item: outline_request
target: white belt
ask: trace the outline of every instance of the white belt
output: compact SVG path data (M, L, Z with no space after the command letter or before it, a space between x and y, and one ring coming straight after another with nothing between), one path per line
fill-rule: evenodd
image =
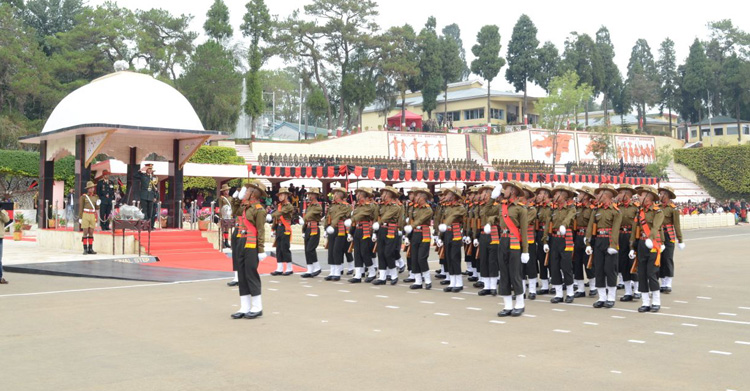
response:
M84 212L94 213L97 211L94 209L84 209Z

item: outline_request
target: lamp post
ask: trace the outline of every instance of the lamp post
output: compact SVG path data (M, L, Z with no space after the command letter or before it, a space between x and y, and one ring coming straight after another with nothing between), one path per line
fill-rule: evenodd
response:
M302 83L303 81L300 77L299 82L299 106L298 127L298 141L301 140L301 134L302 130L301 126L302 112Z

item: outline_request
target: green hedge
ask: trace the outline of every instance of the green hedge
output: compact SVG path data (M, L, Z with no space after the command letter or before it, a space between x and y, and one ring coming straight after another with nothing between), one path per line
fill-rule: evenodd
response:
M214 146L202 146L188 161L192 163L219 164L229 164L244 165L246 161L241 157L236 155L235 148ZM216 188L216 183L213 178L195 177L186 177L184 180L184 190L197 189L212 190Z
M40 152L16 150L0 150L0 176L17 176L35 178L39 177ZM67 186L75 181L74 166L74 156L67 156L64 158L60 159L55 162L55 179L65 181Z
M674 150L675 162L685 165L696 173L700 184L707 190L712 197L723 200L730 199L750 198L750 145L740 146L710 147Z

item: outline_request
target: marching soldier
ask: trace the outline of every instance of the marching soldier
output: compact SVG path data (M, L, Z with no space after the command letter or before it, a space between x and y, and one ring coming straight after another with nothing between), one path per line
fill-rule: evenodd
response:
M357 198L357 202L351 214L351 219L346 219L345 224L349 230L346 241L353 242L355 273L353 278L349 279L349 283L362 283L363 268L368 269L368 275L364 282L371 283L375 278L375 268L372 259L372 250L374 242L378 238L373 232L372 222L377 218L377 212L378 206L372 200L374 195L371 189L362 187L356 190L355 195Z
M272 229L274 230L277 253L277 269L270 274L273 276L282 275L287 276L293 274L293 268L292 257L290 248L291 236L291 225L292 215L294 208L288 200L291 194L287 188L281 188L277 193L278 202L276 211L267 217L267 221L272 224ZM286 265L286 271L284 271L284 265Z
M462 230L463 220L466 214L466 210L463 206L461 200L461 191L454 187L443 189L444 199L444 207L439 226L437 227L442 237L438 241L438 247L444 247L443 251L445 260L444 264L446 273L446 280L441 281L441 285L449 285L442 290L445 292L460 292L463 288L463 282L461 272L461 268Z
M399 193L395 188L388 186L381 190L381 204L379 208L377 220L373 225L373 231L378 232L376 241L377 245L378 266L379 272L378 278L372 282L375 285L384 285L386 282L386 275L390 276L391 285L397 284L398 280L398 273L396 267L396 261L395 254L399 253L398 249L401 242L397 234L401 227L399 224L403 214L401 206L397 199Z
M634 223L638 209L640 204L633 202L634 189L632 185L626 184L620 184L618 188L618 207L622 216L619 237L618 270L622 277L625 293L619 300L622 302L629 302L634 300L634 291L638 290L637 274L630 273L634 263L629 257L631 232L634 228ZM641 294L636 292L637 296Z
M637 311L642 312L658 312L660 308L660 285L658 279L663 240L661 231L665 213L654 203L658 198L657 190L650 186L638 187L639 197L641 204L635 218L635 227L631 234L629 258L638 260L633 267L637 267L637 272L639 284L639 289L642 295L642 305Z
M559 303L563 301L562 284L566 284L566 291L565 303L572 303L574 299L573 282L573 270L572 263L573 241L572 228L576 213L574 202L576 191L566 185L559 185L553 189L553 203L551 219L548 227L549 245L544 247L545 252L549 251L549 265L552 285L555 289L555 297L551 299L551 303Z
M324 279L328 281L339 281L344 268L344 254L347 250L347 234L345 225L345 221L351 213L351 206L346 200L347 193L345 189L341 188L332 189L333 201L328 210L326 221L327 224L326 231L328 247L328 261L330 268L329 275Z
M95 194L96 185L92 181L88 181L86 185L86 193L79 198L79 221L83 234L82 238L83 250L84 255L97 253L93 251L93 233L97 224L98 214L101 202Z
M524 193L523 185L516 181L504 182L499 221L500 240L499 251L500 276L499 293L503 299L504 309L498 313L499 318L509 316L518 317L525 311L524 292L522 277L522 266L528 263L529 259L527 237L525 231L528 225L526 208L518 202L518 196ZM514 307L511 293L515 294L516 303Z
M499 201L494 201L502 194L502 189L500 186L482 185L477 188L480 198L479 223L482 228L481 232L473 239L473 244L479 256L479 266L482 290L477 293L480 296L490 295L497 296L497 285L500 277L499 250L500 243L499 220L501 209Z
M414 194L414 202L411 209L411 214L409 218L409 224L404 227L404 231L407 235L405 243L410 248L406 256L410 256L413 274L416 282L410 286L410 289L422 289L424 284L424 289L430 290L432 286L428 261L430 246L430 228L429 224L434 212L427 202L433 195L426 189L417 188L412 190L410 194Z
M262 197L267 197L263 184L255 180L251 180L245 187L245 193L242 199L239 216L239 232L241 236L242 248L238 245L240 252L238 263L240 310L230 316L234 319L253 319L262 316L261 283L260 277L257 269L259 264L266 256L264 246L266 211L261 202Z
M104 170L101 178L96 185L96 193L101 202L100 208L101 222L101 229L106 231L110 229L110 219L112 212L113 202L115 197L114 190L114 185L113 181L109 179L109 171Z
M245 240L244 235L240 234L242 221L241 219L243 211L241 202L245 197L248 187L243 185L240 190L235 191L230 202L232 216L234 219L233 229L231 233L230 244L232 255L232 259L234 275L234 279L226 284L231 287L239 285L239 266L238 268L239 259L244 248Z
M685 248L682 236L680 221L680 211L672 201L676 198L674 191L671 187L666 186L658 188L660 199L660 204L664 215L663 228L664 242L665 248L662 254L661 265L660 269L661 285L660 291L666 293L671 293L672 289L672 280L674 276L674 258L675 242L681 250Z
M405 247L409 247L410 245L411 232L405 232L406 226L412 226L413 214L416 203L415 198L418 188L414 187L409 191L407 203L404 206L404 221L405 225L404 230L404 236L402 239ZM412 257L407 254L406 259L407 268L409 272L409 276L403 281L406 283L413 283L417 280L413 268Z
M574 284L577 288L573 298L585 297L584 270L586 276L589 280L590 295L594 296L596 292L593 270L586 267L588 258L585 251L587 245L585 233L590 220L594 213L594 194L591 188L587 186L583 186L578 192L578 201L576 205L576 217L574 221L574 230L573 234L574 240L573 260L574 280Z
M468 280L470 282L478 281L478 271L476 266L477 260L474 255L475 253L475 249L473 245L473 239L475 236L475 228L476 224L475 220L476 210L476 199L478 195L477 187L473 186L467 189L464 205L467 210L467 218L464 227L464 235L463 239L464 247L465 261L467 265L466 274L469 275Z
M593 266L596 274L595 281L599 299L593 304L594 308L610 308L614 307L616 295L619 239L619 233L622 220L622 215L613 199L617 196L617 190L611 184L603 184L595 191L597 208L588 223L585 235L588 244L585 250L586 254L593 257ZM597 240L591 240L595 234Z
M549 282L549 268L547 254L549 253L548 236L552 212L551 203L551 197L552 189L547 186L540 186L535 191L536 196L535 200L537 211L537 215L535 225L536 235L535 233L536 251L536 257L538 265L539 275L541 286L539 294L546 294L550 293Z
M528 279L528 291L530 300L535 300L537 295L537 280L538 274L537 251L537 247L535 239L537 219L537 209L534 202L536 189L527 185L523 185L524 193L522 199L520 193L518 199L526 205L527 213L527 221L528 225L522 234L526 233L529 252L529 261L522 266L522 280Z
M304 237L305 255L307 268L307 272L301 275L302 278L311 278L319 275L321 271L317 255L317 250L320 240L320 222L322 218L322 207L318 200L320 194L320 190L316 188L312 188L307 191L308 203L304 215L300 220Z
M223 184L220 190L221 194L218 201L218 205L220 213L220 218L227 218L224 211L229 211L230 214L232 210L232 205L229 194L230 188L227 184ZM230 248L229 237L229 232L222 232L223 244L223 248Z
M433 242L435 243L436 249L435 249L439 256L440 270L436 270L435 279L447 279L446 273L447 267L445 264L445 252L440 250L440 249L437 245L441 236L439 229L443 216L445 208L445 198L447 193L443 190L438 194L439 202L434 212L433 225Z

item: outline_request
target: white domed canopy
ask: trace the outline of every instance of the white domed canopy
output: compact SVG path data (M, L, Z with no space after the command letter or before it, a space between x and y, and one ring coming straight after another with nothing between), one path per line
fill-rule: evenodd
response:
M151 76L127 71L120 71L102 77L72 92L59 103L50 116L42 130L42 134L68 128L99 124L129 127L201 131L205 130L191 105L183 95L171 86L155 79Z

